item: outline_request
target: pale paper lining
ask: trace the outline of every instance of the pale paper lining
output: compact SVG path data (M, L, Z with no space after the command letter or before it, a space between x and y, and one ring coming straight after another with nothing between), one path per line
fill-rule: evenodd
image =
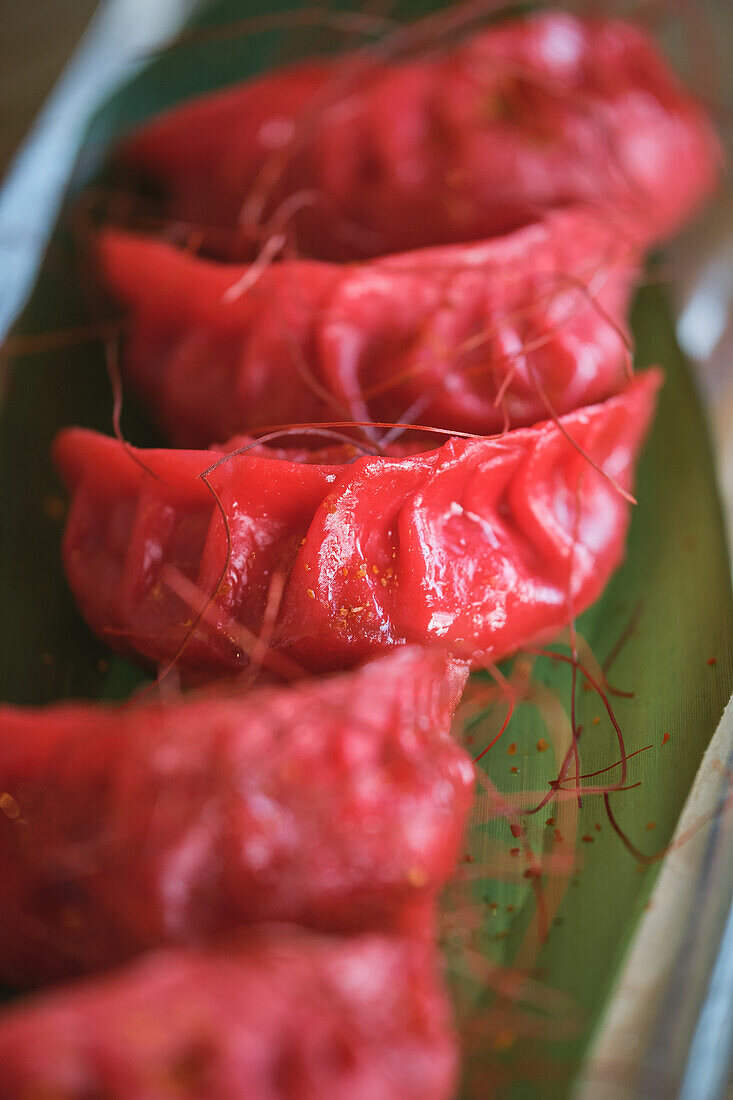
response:
M674 839L680 843L667 854L648 909L637 929L609 1006L598 1030L575 1092L576 1100L627 1100L631 1097L671 1097L677 1095L682 1082L696 1017L706 993L708 980L733 897L733 860L729 859L733 837L733 814L728 803L731 790L730 766L733 755L733 703L731 699L706 752L677 827ZM671 1002L678 988L693 992L678 1003ZM712 817L690 837L685 835L713 812ZM675 1013L683 1000L687 1001L683 1020ZM668 1017L667 1035L658 1033Z

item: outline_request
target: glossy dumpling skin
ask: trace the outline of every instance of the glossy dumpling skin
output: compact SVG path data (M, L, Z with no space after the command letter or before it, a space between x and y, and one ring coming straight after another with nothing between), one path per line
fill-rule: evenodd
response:
M36 1100L42 1096L75 1100L93 1096L125 1100L335 1100L450 1100L456 1084L457 1053L447 1000L438 978L434 951L426 942L385 936L325 937L281 925L262 929L217 951L178 949L154 952L125 968L16 1003L0 1015L1 1100Z
M229 299L228 294L248 273L250 267L205 260L156 239L109 231L101 237L97 252L101 276L111 296L128 313L123 358L125 377L172 445L186 447L206 447L257 427L270 427L284 424L343 420L345 410L329 402L323 379L313 372L318 362L317 337L318 321L341 273L337 266L305 260L270 265L249 288Z
M112 297L128 313L123 362L126 376L172 444L186 447L207 446L236 434L281 424L339 421L415 422L484 435L545 420L549 408L560 414L618 393L626 379L625 317L636 266L637 247L612 222L580 207L553 213L507 236L479 243L435 247L350 265L279 259L258 273L255 267L207 260L155 239L112 231L102 234L97 252L101 277Z
M92 628L112 646L156 665L175 659L181 669L219 674L246 666L251 639L260 634L275 584L281 592L269 634L271 650L312 671L344 668L405 642L438 645L467 660L497 660L534 639L554 634L599 595L622 556L631 505L605 475L593 469L578 447L627 491L632 484L635 462L652 417L660 374L652 370L636 378L619 396L534 427L482 439L452 439L436 450L400 457L364 456L337 466L240 454L222 461L204 480L200 475L224 456L214 451L130 451L118 441L77 428L60 433L55 446L56 462L73 498L62 548L67 577L80 609Z
M385 63L348 54L335 62L316 61L278 70L171 110L131 137L120 151L121 159L163 192L162 212L173 221L189 222L210 248L249 259L262 241L262 226L287 233L290 244L302 254L321 259L349 260L432 245L483 238L517 228L547 209L582 201L629 220L641 241L656 241L674 232L715 188L719 175L719 146L703 109L677 79L649 35L624 21L547 12L500 22L442 53Z
M26 986L111 965L158 944L202 945L245 924L279 919L328 930L398 929L428 931L435 896L453 873L473 792L473 764L449 733L452 713L467 672L437 652L408 647L341 676L250 690L194 694L172 703L143 702L121 709L78 703L39 708L0 707L0 787L17 811L0 819L0 873L3 883L3 919L0 925L0 984Z

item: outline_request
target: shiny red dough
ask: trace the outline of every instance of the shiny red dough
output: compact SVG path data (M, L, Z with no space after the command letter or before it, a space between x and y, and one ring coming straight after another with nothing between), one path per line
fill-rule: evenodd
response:
M164 243L141 237L112 233L103 236L99 255L109 292L132 314L124 342L124 373L170 442L177 446L208 446L255 427L343 419L345 413L328 404L324 381L315 374L319 363L318 334L324 307L340 274L335 266L302 260L269 266L250 287L228 300L227 294L249 269L200 259Z
M449 1100L456 1085L457 1054L447 1001L437 979L435 954L426 944L379 936L323 937L278 925L216 952L172 950L153 953L127 968L16 1004L0 1015L0 1099L9 1100L105 1098L111 1100L319 1100Z
M652 370L634 380L620 396L538 426L484 439L453 439L436 450L401 458L363 457L341 465L304 464L243 454L223 460L204 482L201 475L223 456L215 452L153 450L132 452L117 441L79 428L61 432L54 449L58 467L73 497L62 552L69 582L84 617L111 646L156 665L175 660L181 669L220 674L243 667L278 592L277 617L268 626L271 650L315 672L349 666L404 642L441 645L461 657L497 660L536 638L551 636L599 595L622 556L631 506L609 479L594 469L567 436L626 491L632 484L635 461L651 419L661 375Z
M282 424L349 420L387 422L415 421L453 430L486 434L545 420L551 407L558 415L617 393L625 381L626 351L622 332L634 270L634 250L614 226L581 209L557 212L510 235L482 243L431 248L346 267L309 261L275 261L258 274L255 268L201 259L156 240L113 232L102 235L99 251L100 272L111 294L130 312L123 360L126 374L171 442L179 446L207 446L238 433Z
M474 782L472 761L449 735L451 714L467 673L436 652L407 648L345 675L247 691L191 696L177 703L132 705L116 711L91 704L67 704L38 709L0 708L0 789L18 812L0 816L0 876L3 884L0 929L0 985L28 986L111 965L158 944L201 945L242 925L278 919L329 930L399 929L416 933L430 930L432 905L457 861Z
M677 79L647 34L623 21L546 13L496 24L446 53L389 64L357 54L283 69L171 110L129 139L121 152L124 161L163 191L163 211L170 220L191 223L213 249L250 259L264 225L277 234L285 227L290 243L302 254L323 259L349 259L443 243L483 238L524 225L546 209L577 202L591 203L629 219L644 241L658 240L675 231L713 190L719 175L719 147L704 111Z

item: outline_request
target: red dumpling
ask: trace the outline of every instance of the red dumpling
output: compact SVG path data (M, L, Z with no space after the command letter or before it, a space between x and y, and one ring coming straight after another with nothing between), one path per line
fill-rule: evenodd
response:
M281 424L348 420L388 422L414 421L482 435L546 419L549 407L559 414L604 399L624 386L626 354L622 333L634 269L634 252L610 223L579 208L555 213L508 236L481 243L430 248L349 266L295 260L274 262L255 276L255 268L204 260L162 242L110 231L102 236L98 255L105 284L130 314L124 358L126 373L171 441L180 446L205 446L238 433Z
M576 202L594 203L629 219L645 242L665 237L687 219L715 186L719 171L719 148L703 109L678 81L650 38L641 29L622 21L547 12L498 23L452 49L414 60L385 63L357 54L285 68L174 109L133 136L121 150L124 160L164 192L163 210L170 219L193 223L199 231L219 227L207 237L210 247L249 258L262 236L284 232L299 253L322 259L348 259L489 236L518 227L549 208Z
M424 942L377 936L325 937L277 925L216 951L170 950L153 953L124 969L9 1006L0 1017L0 1099L5 1100L98 1097L112 1100L312 1100L449 1100L455 1087L457 1055L447 1000L437 978L434 951Z
M473 764L449 734L452 709L467 674L436 651L405 648L353 672L282 687L188 697L176 703L143 703L120 710L78 703L36 709L0 707L0 789L18 812L0 816L0 874L4 888L0 929L0 984L29 985L108 965L158 944L201 945L242 925L281 919L323 929L354 930L396 928L421 932L429 926L432 903L453 872L473 791Z
M280 588L277 617L268 627L270 650L314 671L346 667L405 642L441 645L460 657L497 660L537 637L552 635L597 597L621 559L630 508L620 490L632 485L635 461L652 416L660 375L653 370L635 379L621 395L553 421L496 437L452 440L435 450L399 458L367 456L339 465L297 462L246 454L228 457L204 479L201 475L222 457L216 452L133 450L113 439L77 428L60 433L55 448L56 461L73 498L62 549L70 586L88 623L112 646L156 665L176 659L180 668L216 674L241 669Z

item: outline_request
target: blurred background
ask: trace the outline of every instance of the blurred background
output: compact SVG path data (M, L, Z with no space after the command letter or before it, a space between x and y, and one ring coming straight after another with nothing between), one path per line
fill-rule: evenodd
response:
M35 0L31 3L24 3L19 0L6 0L0 7L0 68L2 87L0 97L0 175L4 175L12 155L24 136L38 110L59 76L98 5L98 0Z
M97 9L115 5L116 0L5 0L0 7L0 175L4 174L14 151L20 143L38 110L58 78ZM612 0L608 2L569 0L567 4L557 3L558 7L589 9L595 8L633 15L635 9L653 13L667 28L670 49L696 66L698 80L705 83L704 94L718 94L721 108L733 112L733 66L729 64L733 38L733 3L729 0ZM155 21L158 10L179 7L184 14L193 6L190 0L125 0L125 7L135 10L137 19ZM354 0L352 7L388 12L390 0ZM716 50L717 57L704 57L711 47ZM268 8L267 0L263 0L263 12Z

